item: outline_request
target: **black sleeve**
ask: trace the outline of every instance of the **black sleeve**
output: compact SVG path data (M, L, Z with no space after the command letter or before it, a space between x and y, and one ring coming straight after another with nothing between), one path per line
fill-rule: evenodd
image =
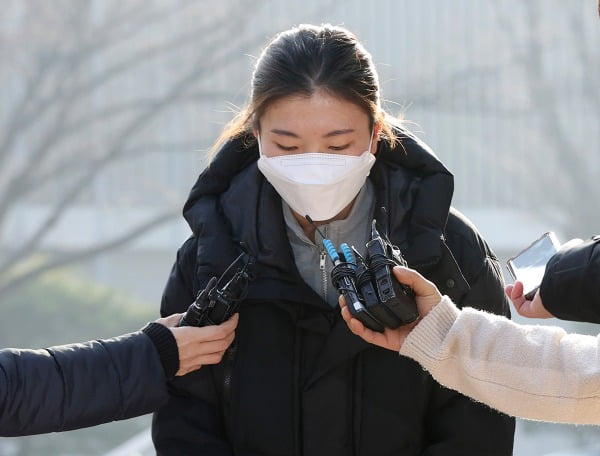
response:
M230 455L231 451L227 440L221 413L221 406L213 378L213 366L205 366L198 370L182 377L178 377L169 382L169 397L167 402L154 413L152 427L152 438L158 455L204 454L217 455ZM173 267L164 291L161 307L161 315L168 315L178 312L184 312L194 299L196 290L194 273L196 269L197 241L192 237L179 249L176 262Z
M540 295L546 309L560 319L600 323L600 235L595 237L579 245L561 250L552 257L548 263L540 289Z
M445 388L434 381L428 415L426 445L423 455L456 456L478 455L507 456L512 455L515 425L515 419L498 412L455 391ZM499 262L485 241L468 221L461 214L452 214L449 220L447 233L449 245L469 286L468 291L462 296L457 304L461 307L467 306L510 317L508 300L504 292L504 283Z
M151 340L142 331L110 339L53 347L43 350L29 350L7 349L0 351L0 436L18 436L70 430L138 416L152 411L167 400L166 380L158 354Z
M172 379L176 374L179 369L179 354L177 342L174 335L168 327L156 322L151 322L141 329L151 340L157 350L165 375L167 379Z

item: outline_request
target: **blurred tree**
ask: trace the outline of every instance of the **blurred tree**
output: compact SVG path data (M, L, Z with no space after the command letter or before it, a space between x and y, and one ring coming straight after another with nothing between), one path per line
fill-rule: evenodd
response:
M38 348L95 339L108 338L136 330L157 317L154 308L145 302L138 302L124 294L77 276L73 271L63 270L54 270L43 275L4 299L2 303L2 318L0 322L0 347Z
M38 348L54 345L111 337L137 330L156 317L152 308L146 303L136 301L125 295L76 276L72 271L59 271L55 270L42 276L3 299L0 323L0 347ZM12 448L11 454L15 456L73 454L102 454L134 434L149 426L150 416L65 433L15 438L0 438L0 455L8 451L5 446Z
M157 188L156 182L145 182L131 167L118 178L104 180L103 186L139 186L137 193L154 193L145 202L145 217L135 223L124 223L116 235L83 247L39 256L47 239L71 209L106 204L106 196L95 185L127 161L154 154L177 150L192 150L198 147L199 136L174 139L164 133L170 115L191 105L208 102L217 96L221 102L228 99L213 85L215 72L226 71L265 38L263 34L248 29L249 18L258 3L247 0L224 0L220 2L134 1L81 1L60 0L52 3L14 1L4 4L0 30L0 49L3 61L0 74L0 242L5 252L0 258L0 296L47 271L120 247L178 215L181 201L174 202L167 188ZM11 226L13 235L6 246L6 233ZM136 208L135 204L125 204L123 209ZM37 217L26 217L34 208ZM121 201L108 201L117 206Z

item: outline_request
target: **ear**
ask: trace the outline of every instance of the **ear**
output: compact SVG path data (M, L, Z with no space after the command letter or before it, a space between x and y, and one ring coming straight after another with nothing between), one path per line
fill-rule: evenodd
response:
M370 152L374 155L376 154L377 150L379 137L379 133L381 129L381 125L378 122L374 124L373 131L373 135L371 143L371 148Z

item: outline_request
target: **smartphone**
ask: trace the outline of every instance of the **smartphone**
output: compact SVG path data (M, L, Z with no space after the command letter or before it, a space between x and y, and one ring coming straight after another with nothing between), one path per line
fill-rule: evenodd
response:
M530 244L530 245L508 260L507 265L509 271L514 280L518 280L522 282L524 286L524 295L526 299L532 300L542 281L545 271L546 265L550 258L558 251L560 244L553 232L546 232L539 238Z

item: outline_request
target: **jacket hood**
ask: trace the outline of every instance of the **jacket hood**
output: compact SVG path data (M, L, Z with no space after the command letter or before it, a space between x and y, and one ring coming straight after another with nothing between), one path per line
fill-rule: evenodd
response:
M194 207L197 201L202 197L208 195L218 195L226 191L233 177L249 165L258 160L259 155L258 148L255 142L251 146L251 138L248 136L244 136L229 141L223 145L204 170L200 174L189 195L183 209L183 215L193 232L197 233L199 220L197 219Z
M390 239L408 239L408 244L400 247L407 261L414 267L424 268L437 263L442 254L444 233L452 199L454 187L453 176L428 146L408 131L402 130L399 135L401 144L392 149L385 143L379 143L377 161L380 166L375 166L371 175L376 186L378 185L388 193L379 193L379 206L388 208L402 200L405 187L396 177L397 173L385 172L386 168L400 168L409 172L417 184L417 189L407 210L410 211L406 236L394 231L388 232ZM399 220L389 220L387 227L399 227L403 225ZM405 216L399 210L390 215Z

